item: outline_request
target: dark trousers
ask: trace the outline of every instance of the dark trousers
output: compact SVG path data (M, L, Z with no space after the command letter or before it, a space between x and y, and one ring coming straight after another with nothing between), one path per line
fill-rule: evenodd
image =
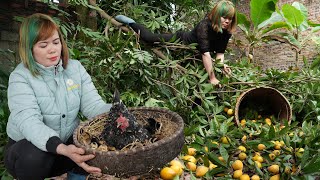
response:
M10 174L15 178L19 180L42 180L49 177L59 176L71 170L75 167L78 167L72 160L67 157L53 153L45 152L41 150L35 146L30 142L24 139L16 142L11 139L10 138L8 144L6 145L4 162L5 166ZM71 141L72 143L72 139L70 137Z
M153 33L144 26L140 24L136 23L130 23L129 25L134 31L140 35L140 37L144 42L152 44L152 43L159 42L168 42L177 34L170 34L172 33L164 34L157 34Z

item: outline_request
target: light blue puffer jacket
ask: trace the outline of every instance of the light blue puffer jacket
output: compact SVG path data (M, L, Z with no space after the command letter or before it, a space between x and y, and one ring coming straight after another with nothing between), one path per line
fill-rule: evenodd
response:
M47 67L37 64L37 68L39 69L40 75L34 77L30 72L22 63L17 66L14 71L10 74L8 92L8 104L11 113L7 125L7 133L10 138L16 141L26 139L43 151L47 151L46 146L48 139L54 136L59 137L64 143L73 133L74 129L78 126L80 121L77 116L80 110L87 119L109 111L111 104L106 104L98 93L89 75L79 61L75 60L69 60L67 68L63 69L61 61L57 66Z

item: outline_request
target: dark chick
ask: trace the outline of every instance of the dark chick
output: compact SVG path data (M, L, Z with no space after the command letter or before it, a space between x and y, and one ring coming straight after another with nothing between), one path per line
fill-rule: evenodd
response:
M116 90L114 94L113 104L108 115L108 122L102 134L105 141L106 141L107 145L115 147L117 149L121 149L127 145L136 141L143 142L148 139L153 135L145 128L137 122L133 114L130 113L126 107L122 102L120 98L119 92Z

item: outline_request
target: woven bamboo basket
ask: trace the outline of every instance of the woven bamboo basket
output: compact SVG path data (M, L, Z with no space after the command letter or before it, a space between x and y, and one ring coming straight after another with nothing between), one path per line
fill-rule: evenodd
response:
M184 142L184 136L183 132L184 122L182 118L176 113L166 109L158 108L138 107L136 108L129 108L129 111L134 114L138 122L142 119L153 118L159 122L166 121L170 121L174 126L171 136L166 136L152 143L139 147L127 150L104 151L100 151L96 149L93 149L79 142L78 138L94 124L99 124L100 129L91 129L98 135L101 133L105 124L106 123L102 121L107 118L107 114L100 115L84 123L80 124L76 130L74 131L73 138L75 145L85 149L87 153L95 153L97 157L87 162L89 165L101 168L101 169L104 174L113 175L117 177L126 177L146 174L158 170L173 159L178 156L182 149Z
M269 87L259 87L257 88L253 88L246 91L241 94L237 99L235 110L235 120L238 126L240 126L240 124L239 120L243 118L245 114L243 113L245 113L244 109L250 104L251 106L254 105L256 109L264 109L264 113L269 114L274 114L278 120L286 120L290 123L291 122L292 114L291 106L285 96L280 92L277 89Z

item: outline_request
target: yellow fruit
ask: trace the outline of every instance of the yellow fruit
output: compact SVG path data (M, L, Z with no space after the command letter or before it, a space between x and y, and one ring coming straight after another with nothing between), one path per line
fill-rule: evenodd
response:
M262 164L258 161L254 161L257 168L258 166L259 170L262 166Z
M281 144L280 143L276 143L274 146L274 149L279 150L281 149Z
M274 154L277 156L279 156L280 155L280 151L278 150L274 150L273 153Z
M226 107L224 108L224 112L226 112L227 113L229 109L230 108Z
M217 144L215 145L219 146L219 143L215 141L211 141L212 144Z
M230 116L232 116L234 112L233 113L233 109L228 109L227 114Z
M232 167L234 170L239 170L243 169L243 163L239 160L235 160L237 161L233 162Z
M207 146L205 146L204 149L206 152L209 152L209 150Z
M238 156L240 160L245 160L247 156L245 153L241 152Z
M269 180L280 180L280 174L275 175L271 176Z
M246 120L244 119L243 118L240 122L241 126L244 127L246 123Z
M257 118L260 119L263 117L260 115L259 114Z
M276 155L272 153L270 153L269 156L270 159L273 160L275 159Z
M239 176L242 176L243 173L242 170L236 170L235 172L234 170L233 177L233 178L237 179L241 177Z
M176 174L180 176L183 172L183 169L178 165L174 165L169 167L174 170L176 173Z
M297 153L295 153L297 157L302 158L304 150L303 148L299 148L299 150L297 147L296 152Z
M192 148L188 148L188 149L187 152L188 150L187 154L191 156L194 156L196 153L196 149L191 147Z
M184 167L183 163L181 161L177 160L174 160L170 161L169 165L172 166L178 166L183 169Z
M209 170L211 170L217 167L217 165L216 165L211 162L209 162Z
M270 173L277 174L279 173L279 165L272 165L267 168Z
M218 157L218 158L220 161L225 163L225 161L223 157L221 156Z
M253 175L252 177L251 175L251 180L260 180L260 177L257 175Z
M246 148L243 146L240 146L237 148L243 152L246 152Z
M303 130L302 132L301 130L298 135L300 136L298 137L302 137L304 134Z
M268 123L269 127L272 123L270 118L266 118L265 121L267 125Z
M224 144L229 144L230 138L229 138L225 136L221 138L221 142Z
M181 158L184 160L190 162L196 163L197 161L195 157L194 156L186 155Z
M286 174L290 174L291 170L290 167L286 166L284 170L284 171Z
M264 150L266 147L264 144L258 144L258 146L257 146L260 151Z
M257 160L259 156L260 155L256 155L252 157L253 162L254 161L258 161Z
M208 172L209 168L205 166L198 166L196 170L196 176L198 177L202 177L203 176Z
M250 178L248 174L244 174L242 175L241 175L239 179L242 180L250 180Z
M172 169L168 167L166 167L162 169L160 173L161 178L165 180L171 180L177 175L175 171Z
M244 142L247 140L247 136L245 135L244 135L241 140Z
M256 160L257 161L261 163L265 160L264 159L262 156L258 156Z
M197 166L196 165L195 163L191 162L187 162L186 165L187 168L192 171L196 171Z

